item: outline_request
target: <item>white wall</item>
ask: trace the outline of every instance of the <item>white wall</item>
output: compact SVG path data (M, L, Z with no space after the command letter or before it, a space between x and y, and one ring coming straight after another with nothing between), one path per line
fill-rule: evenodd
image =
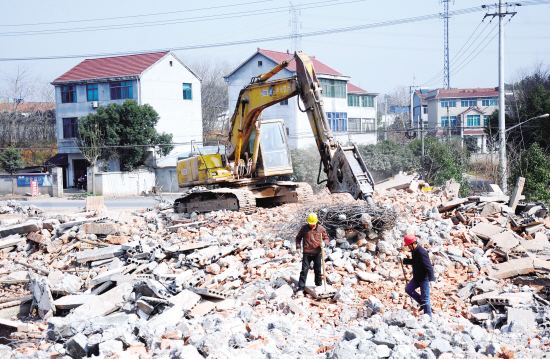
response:
M96 195L101 195L114 197L133 196L151 192L153 186L155 186L155 173L147 170L139 170L131 172L100 172L95 174Z
M174 142L202 141L201 83L197 77L172 54L168 54L142 74L140 81L140 104L150 104L158 113L160 118L156 127L158 132L165 132L173 134ZM183 100L182 83L192 83L192 100Z

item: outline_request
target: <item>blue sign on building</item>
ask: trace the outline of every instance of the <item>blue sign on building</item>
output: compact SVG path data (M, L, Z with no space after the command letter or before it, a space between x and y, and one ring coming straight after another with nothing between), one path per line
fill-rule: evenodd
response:
M18 176L17 177L17 186L20 187L30 187L30 184L32 180L37 181L38 186L40 187L47 186L51 186L51 182L47 176L48 175L20 175Z

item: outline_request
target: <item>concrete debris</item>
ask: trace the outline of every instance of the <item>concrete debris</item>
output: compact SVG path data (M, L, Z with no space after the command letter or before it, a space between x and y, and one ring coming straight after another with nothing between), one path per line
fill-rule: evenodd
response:
M3 213L22 216L19 221L0 228L0 260L0 336L7 338L8 347L0 346L0 357L83 357L284 358L304 357L323 358L390 358L513 357L543 357L550 344L550 246L548 239L550 225L544 204L522 202L521 191L509 199L498 190L478 196L460 199L458 183L448 183L441 191L411 176L402 174L380 186L384 190L375 194L375 209L347 196L318 194L315 206L292 204L257 211L251 214L224 211L192 215L175 214L169 205L112 216L91 202L90 212L71 214L43 214L29 206L0 202L0 221ZM430 253L437 279L432 286L433 319L422 315L404 291L405 282L398 258L404 233L414 233ZM331 236L325 257L326 285L315 286L313 273L309 273L305 293L295 292L302 259L292 251L295 233L309 211L315 211Z

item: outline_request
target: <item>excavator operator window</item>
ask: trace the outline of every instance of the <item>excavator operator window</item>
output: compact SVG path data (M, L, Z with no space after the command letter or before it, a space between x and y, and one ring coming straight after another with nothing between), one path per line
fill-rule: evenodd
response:
M284 131L283 124L279 122L269 122L261 124L261 133L260 148L262 156L264 170L270 170L280 168L286 168L291 166L291 164L286 137Z

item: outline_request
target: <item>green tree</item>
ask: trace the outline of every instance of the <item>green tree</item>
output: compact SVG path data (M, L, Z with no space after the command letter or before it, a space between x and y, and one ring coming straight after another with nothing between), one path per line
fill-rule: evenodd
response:
M538 143L533 143L522 155L520 161L512 168L511 175L509 179L510 185L513 186L516 178L521 176L525 178L525 184L523 192L525 195L527 200L536 201L542 201L550 205L550 161Z
M23 162L21 152L17 149L10 147L0 152L0 168L7 172L11 175L12 179L12 196L15 191L15 178L14 174L18 168L23 167Z
M16 172L17 169L23 167L23 160L22 162L21 152L17 149L10 147L0 152L0 166L3 170L12 175Z
M422 169L424 177L429 183L438 186L442 186L448 179L453 179L461 184L461 194L467 194L469 186L464 175L468 168L469 156L469 152L463 148L459 140L453 139L449 141L441 141L433 137L427 137L425 140L425 154ZM420 140L413 140L410 145L412 151L419 159L421 156L421 144Z
M326 183L318 184L317 179L319 171L320 156L317 149L311 146L309 149L297 149L291 151L291 155L293 167L293 173L292 180L299 182L306 182L311 185L314 191L317 192L326 187ZM321 169L320 181L325 180L326 176L323 170Z
M135 101L127 100L122 105L114 104L104 107L100 107L97 112L80 119L79 124L79 136L82 140L81 150L86 151L86 144L95 141L99 150L99 158L104 159L116 158L120 160L121 170L130 171L143 164L145 160L148 145L152 146L163 144L158 151L164 155L173 150L173 145L165 145L172 143L172 134L157 133L155 127L159 118L157 112L149 105L138 105Z
M409 172L418 170L420 164L419 159L411 150L410 146L395 143L390 141L383 141L374 145L358 146L361 155L374 178L378 180L390 177L401 171Z

